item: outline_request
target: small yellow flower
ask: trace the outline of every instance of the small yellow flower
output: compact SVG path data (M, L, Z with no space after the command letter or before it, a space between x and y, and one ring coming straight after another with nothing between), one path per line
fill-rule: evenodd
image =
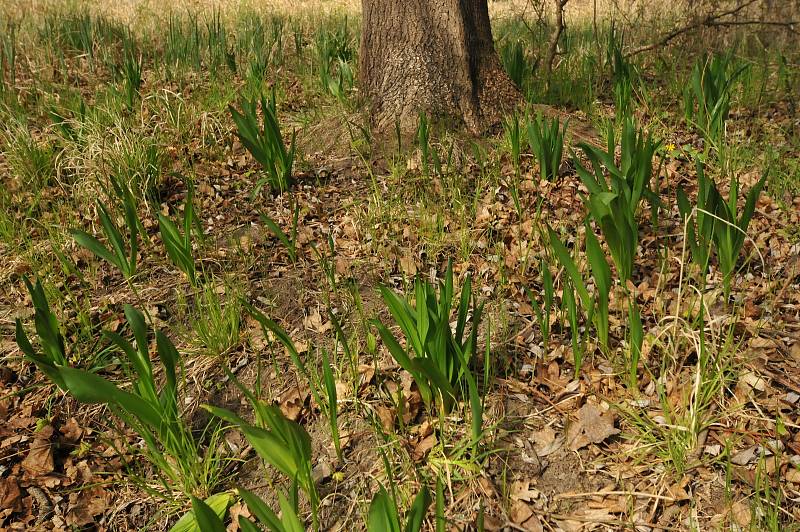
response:
M676 149L676 145L672 143L668 143L665 147L667 152L671 152L675 150Z

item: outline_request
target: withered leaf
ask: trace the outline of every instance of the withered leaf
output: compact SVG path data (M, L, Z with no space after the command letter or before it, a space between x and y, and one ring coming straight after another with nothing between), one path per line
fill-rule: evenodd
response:
M28 454L22 462L22 466L30 475L35 476L44 475L53 471L54 467L54 461L52 445L49 439L37 438L31 442Z
M613 415L609 412L604 412L598 407L587 402L578 412L578 419L570 424L567 428L566 433L566 440L569 444L569 448L574 451L582 448L592 443L601 443L609 437L619 433L620 431L614 427L614 420Z
M14 511L21 511L21 493L17 479L13 477L7 478L0 478L0 508L7 509Z

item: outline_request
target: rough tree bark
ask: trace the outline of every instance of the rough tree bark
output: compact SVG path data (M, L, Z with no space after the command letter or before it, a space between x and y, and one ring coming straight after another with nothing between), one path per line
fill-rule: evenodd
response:
M439 119L453 119L475 133L480 133L498 123L504 113L521 99L518 90L505 72L495 51L489 19L487 0L362 0L363 28L359 61L360 90L371 106L373 124L381 129L393 131L397 122L403 132L414 131L421 111Z

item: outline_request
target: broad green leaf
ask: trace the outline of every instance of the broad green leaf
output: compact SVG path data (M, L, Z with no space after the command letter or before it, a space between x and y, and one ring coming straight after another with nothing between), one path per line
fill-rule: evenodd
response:
M418 532L421 530L427 510L431 503L431 499L430 494L427 488L424 486L416 497L406 517L406 524L404 528L404 532Z
M77 400L86 403L114 404L135 417L156 432L162 433L162 419L158 412L149 404L141 398L130 393L121 390L115 385L96 375L83 370L65 367L59 370L66 388Z
M237 492L245 503L252 514L258 519L261 524L266 526L274 532L281 532L284 530L281 521L271 508L264 503L260 498L251 492L242 488L237 488Z
M367 528L368 532L401 532L399 519L395 505L382 485L378 492L374 497L370 505L368 515L368 524Z
M232 494L229 492L223 492L212 495L203 501L204 505L212 511L220 521L223 519L232 501ZM193 510L183 515L179 521L170 529L170 532L212 532L216 529L205 529L201 528Z

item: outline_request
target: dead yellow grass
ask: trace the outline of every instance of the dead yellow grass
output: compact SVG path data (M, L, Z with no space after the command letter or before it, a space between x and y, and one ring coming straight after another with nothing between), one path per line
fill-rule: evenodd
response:
M260 11L273 11L290 14L304 14L325 15L339 13L358 15L361 9L361 0L165 0L122 0L111 2L104 0L81 0L73 3L62 0L31 0L17 4L17 9L35 11L42 8L68 5L82 7L128 24L135 24L143 20L163 19L173 12L185 12L198 13L218 11L224 14L236 12L244 7ZM663 4L649 0L571 0L567 5L567 15L568 21L576 22L589 20L597 14L598 18L607 18L614 14L633 13L646 7L651 12ZM525 14L533 16L534 12L531 0L489 0L490 14L494 17L511 16ZM546 9L549 16L552 7L548 3Z

